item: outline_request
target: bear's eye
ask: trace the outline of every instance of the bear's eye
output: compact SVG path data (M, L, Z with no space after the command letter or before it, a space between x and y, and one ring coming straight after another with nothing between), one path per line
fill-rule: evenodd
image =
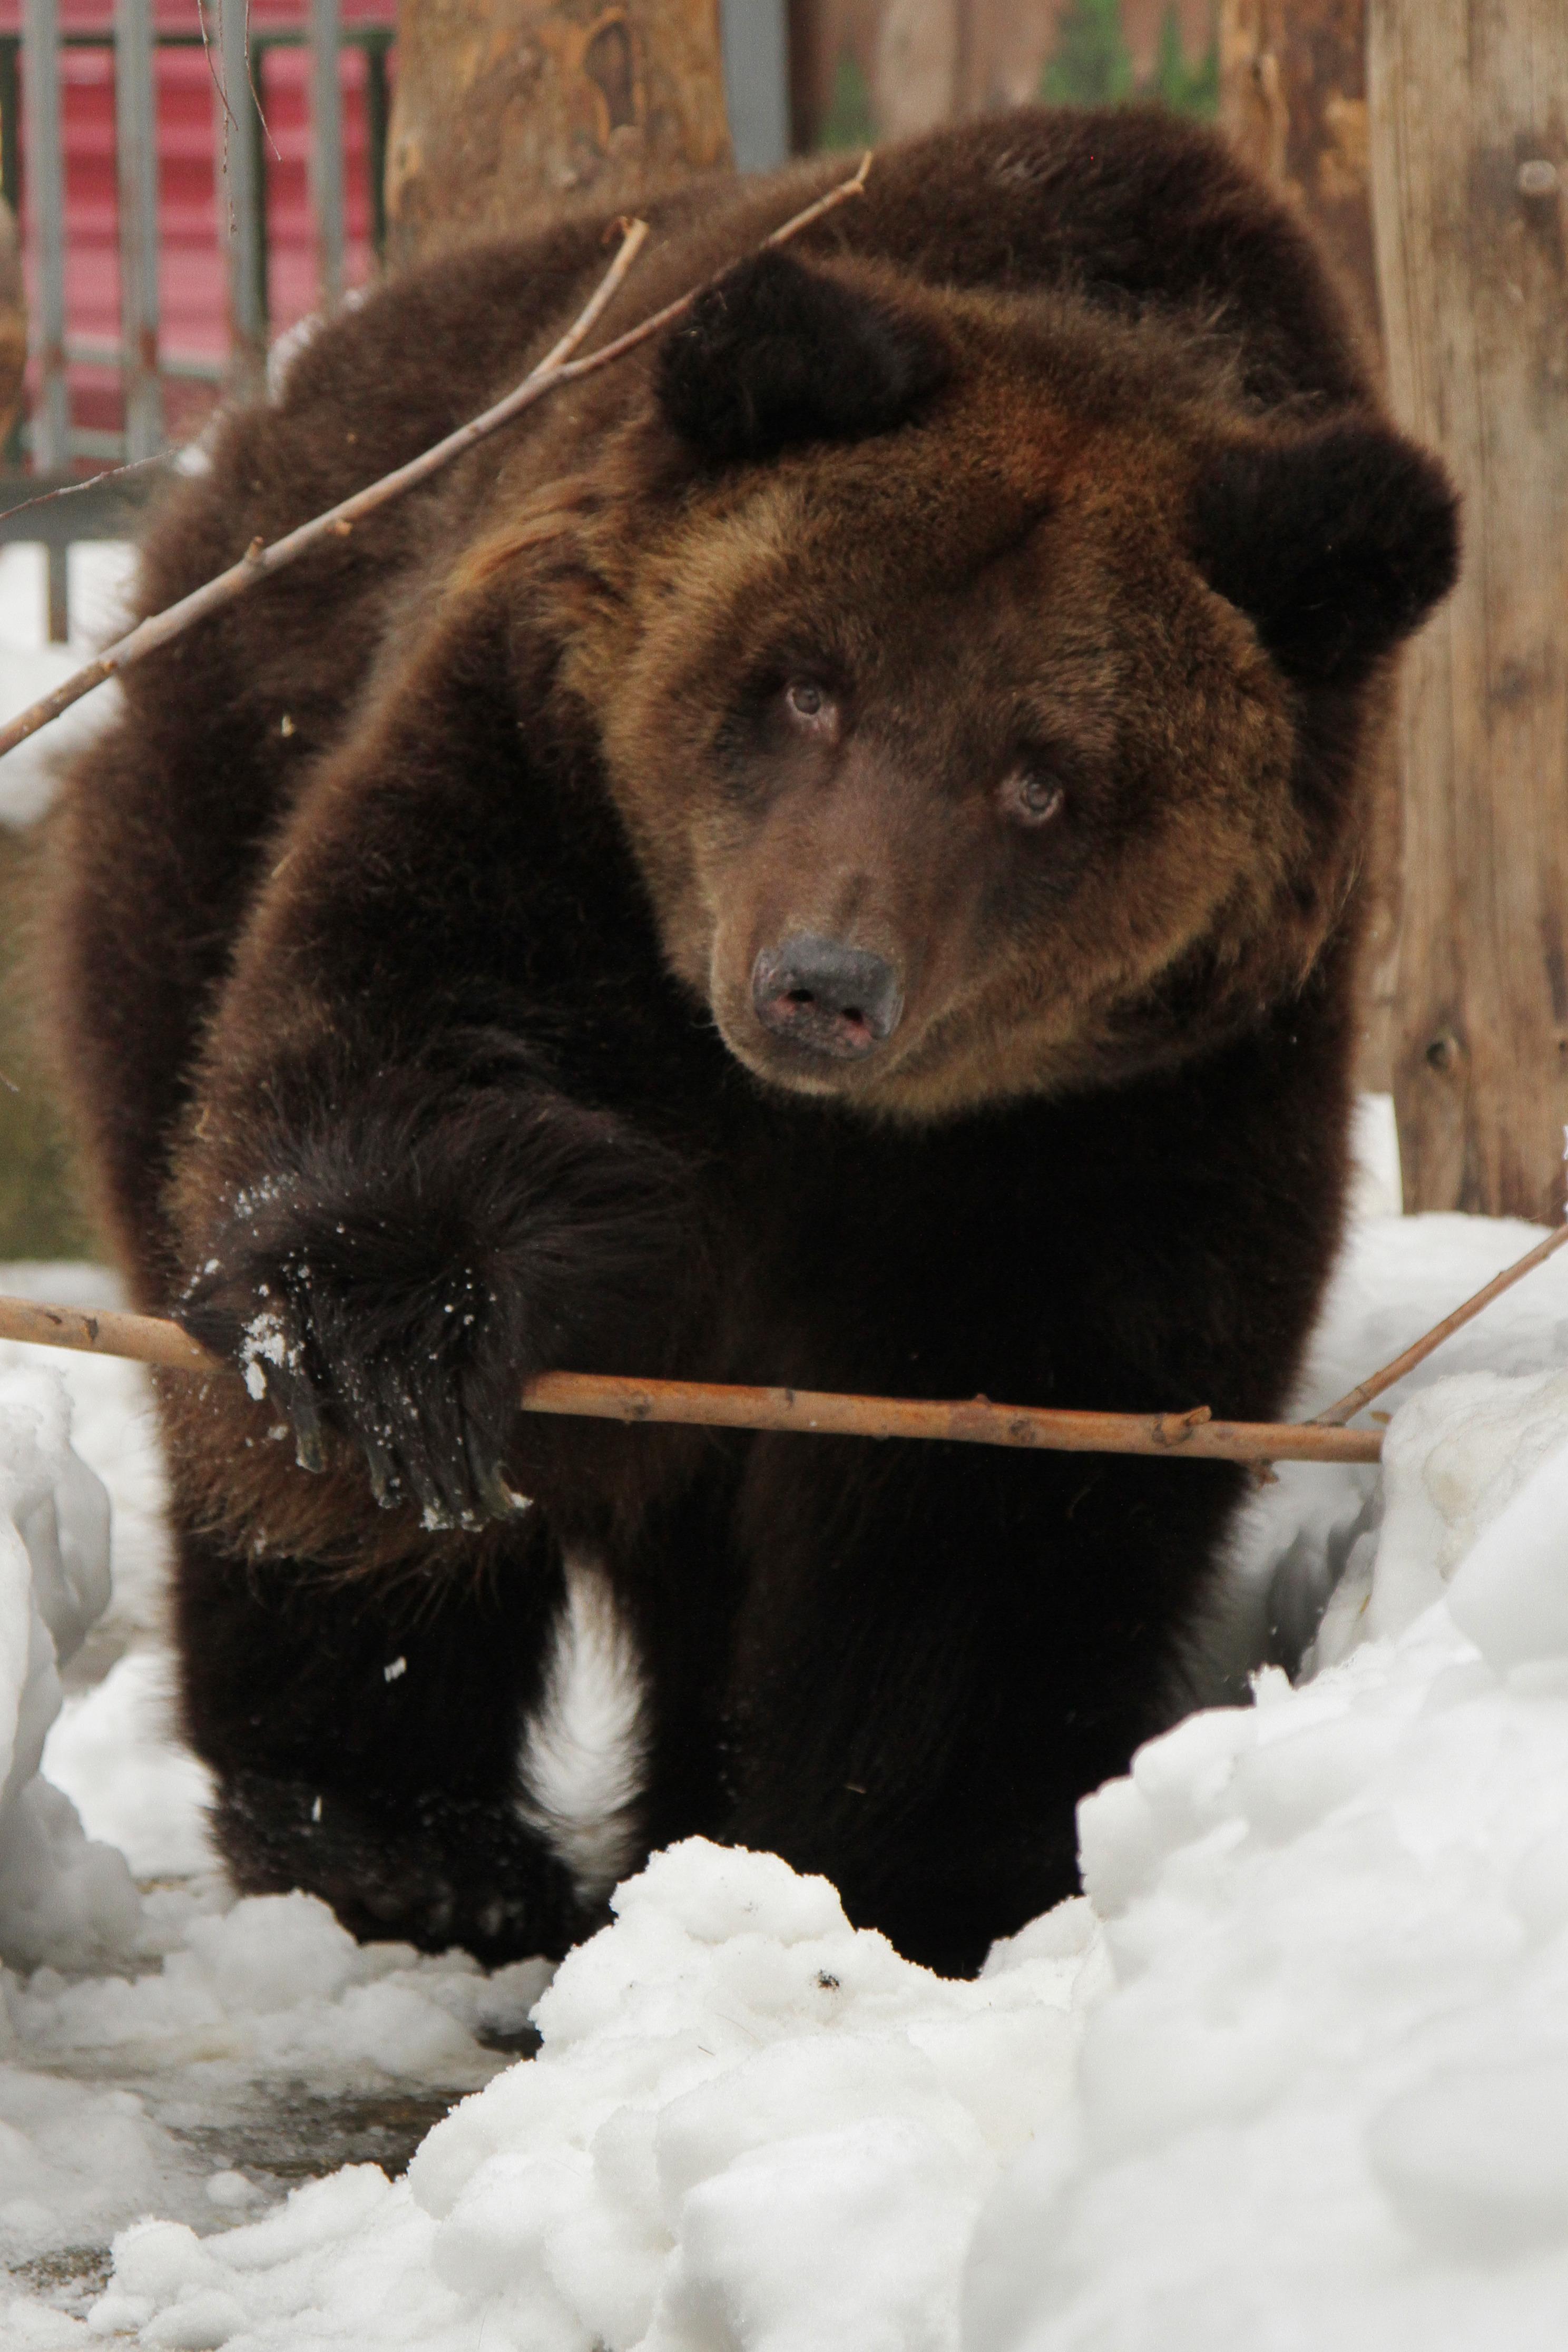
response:
M816 735L831 735L837 731L837 709L832 698L821 685L810 679L794 679L785 687L784 698L790 719L801 731Z
M1047 771L1026 767L1011 773L1004 782L1003 796L1005 812L1016 821L1030 826L1043 825L1060 814L1067 798L1062 784Z

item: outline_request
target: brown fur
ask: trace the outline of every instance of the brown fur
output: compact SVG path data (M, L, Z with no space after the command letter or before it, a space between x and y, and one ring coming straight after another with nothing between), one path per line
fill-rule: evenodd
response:
M961 1967L1071 1880L1071 1801L1168 1717L1239 1488L1224 1469L1028 1461L523 1419L516 1383L542 1365L1268 1417L1286 1392L1333 1251L1343 1192L1366 781L1394 650L1453 575L1454 504L1438 471L1389 429L1300 230L1206 135L1142 114L991 120L879 157L868 189L784 257L744 258L837 169L821 163L654 206L656 241L603 331L728 268L673 335L535 409L500 441L128 677L126 719L82 764L63 812L53 928L59 1050L110 1230L142 1304L171 1306L265 1385L166 1383L163 1402L184 1545L179 1588L187 1728L222 1780L221 1834L242 1885L315 1884L352 1922L500 1953L563 1940L582 1920L518 1803L514 1760L570 1553L602 1562L650 1675L647 1842L700 1828L776 1845L924 1958ZM226 419L206 478L172 502L147 545L144 610L411 455L514 381L562 330L603 268L602 223L569 215L531 241L442 260L322 332L272 404ZM810 992L763 981L795 939L824 940L882 994L832 1032Z

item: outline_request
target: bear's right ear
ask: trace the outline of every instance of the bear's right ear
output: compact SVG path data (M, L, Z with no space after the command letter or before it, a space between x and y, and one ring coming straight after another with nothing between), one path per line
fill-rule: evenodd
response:
M1373 415L1337 417L1276 440L1252 439L1224 450L1204 473L1195 494L1193 517L1195 560L1212 586L1251 618L1265 646L1288 674L1306 685L1353 685L1401 640L1414 632L1455 583L1459 555L1458 498L1439 462Z
M806 266L776 248L739 264L705 292L665 341L658 361L658 394L664 417L684 442L718 460L763 459L794 444L822 439L858 440L893 428L941 385L948 372L947 352L934 331L878 296Z

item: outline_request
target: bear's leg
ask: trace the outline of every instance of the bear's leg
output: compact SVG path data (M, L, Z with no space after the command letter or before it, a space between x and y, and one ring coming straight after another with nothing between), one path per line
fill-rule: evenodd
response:
M713 1431L704 1447L700 1470L681 1491L661 1497L615 1556L616 1601L637 1648L644 1685L644 1785L641 1808L643 1853L693 1834L721 1835L731 1798L725 1780L726 1687L744 1575L732 1541L735 1500L748 1447L740 1437Z
M518 1776L529 1711L537 1700L562 1599L562 1563L547 1531L536 1524L519 1534L491 1533L465 1558L455 1545L437 1567L356 1579L289 1559L235 1560L198 1536L184 1535L175 1585L185 1730L218 1779L214 1832L237 1885L245 1894L303 1889L321 1895L358 1937L405 1939L434 1951L459 1943L490 1964L538 1954L559 1957L582 1929L573 1875L530 1816Z
M983 1447L867 1444L788 1437L758 1441L740 1513L740 1534L752 1573L736 1649L732 1709L739 1795L725 1834L833 1878L854 1924L881 1928L906 1955L950 1975L972 1973L994 1941L1077 1889L1075 1808L1079 1797L1126 1767L1133 1748L1174 1715L1183 1637L1199 1605L1235 1485L1226 1468L999 1453Z

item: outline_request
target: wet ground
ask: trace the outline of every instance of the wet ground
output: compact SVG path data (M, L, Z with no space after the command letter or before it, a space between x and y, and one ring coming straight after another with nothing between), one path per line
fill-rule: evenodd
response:
M144 2095L149 2109L205 2169L241 2171L258 2193L241 2211L214 2210L209 2226L216 2231L258 2216L292 2189L348 2164L374 2163L392 2179L401 2175L422 2139L464 2094L416 2092L389 2086L384 2092L324 2095L299 2078L255 2088L226 2106L222 2120L203 2124L160 2113L159 2078L126 2075L120 2085ZM10 2275L41 2299L80 2317L107 2284L111 2263L107 2245L87 2244L63 2248L10 2266ZM537 2033L528 2028L520 2033L479 2037L503 2060L531 2054L540 2046Z

